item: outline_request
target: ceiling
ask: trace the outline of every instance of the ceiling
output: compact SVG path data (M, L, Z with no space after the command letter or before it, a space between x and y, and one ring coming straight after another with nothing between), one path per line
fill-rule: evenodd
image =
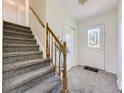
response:
M80 5L78 0L60 0L61 4L66 12L67 13L73 18L77 21L80 22L80 21L90 17L99 15L100 14L104 13L108 11L111 11L117 8L118 2L120 0L88 0L87 4L86 2L85 5Z

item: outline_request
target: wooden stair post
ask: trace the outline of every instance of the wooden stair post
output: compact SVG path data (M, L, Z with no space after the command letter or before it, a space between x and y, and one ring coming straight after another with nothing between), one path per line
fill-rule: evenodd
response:
M47 22L45 26L46 36L46 58L50 57L49 56L49 52L48 41L48 24Z
M67 51L66 42L64 42L63 51L64 56L63 54L64 63L63 76L63 86L62 93L68 93L68 90L67 85L68 87L67 82L68 84L67 77L67 60L66 62L67 58Z

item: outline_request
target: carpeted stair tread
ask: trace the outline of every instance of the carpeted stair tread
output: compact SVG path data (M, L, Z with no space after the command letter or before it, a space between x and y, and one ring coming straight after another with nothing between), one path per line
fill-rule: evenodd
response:
M33 44L3 44L4 47L29 47L27 46L31 47L35 47L39 45Z
M36 39L32 38L27 38L19 37L5 36L3 38L3 43L6 44L36 44L36 42L37 44Z
M4 87L3 91L5 92L17 87L22 85L28 82L29 82L34 79L40 76L42 76L52 71L54 69L50 66L46 66L48 67L43 67L37 70L31 71L27 73L16 76L12 78L8 79L4 81L3 82L3 87Z
M3 21L3 24L6 25L10 25L22 28L27 29L31 30L30 29L30 27L24 26L17 24L6 21Z
M11 40L10 39L16 40L20 40L31 41L35 41L33 40L37 41L33 38L32 39L28 38L26 39L22 37L17 37L7 36L2 37L7 40L7 39Z
M35 86L34 87L27 90L22 93L51 93L52 90L59 85L60 85L60 82L59 77L58 77L55 75L51 77L39 84Z
M29 38L24 39L26 40L15 39L5 39L3 40L4 44L36 44L37 43L36 40L27 40Z
M16 63L25 61L30 60L38 59L43 58L43 52L41 51L29 51L25 52L27 51L21 52L19 52L15 51L17 52L12 52L4 53L3 56L4 60L3 58L3 64L5 64Z
M45 62L48 62L49 61L48 57L47 59L40 58L42 59L29 60L27 61L14 63L3 65L3 71L6 72L4 71L9 71L22 68L24 67L33 65Z
M3 57L10 57L19 56L30 55L40 53L44 53L41 51L28 51L26 52L13 52L7 53L3 53Z
M32 44L27 45L23 44L17 44L15 45L6 45L3 47L3 51L4 53L13 52L20 52L33 51L38 51L39 49L39 45L32 45L34 44L30 45Z
M20 32L11 31L11 33L9 30L5 30L4 32L5 36L7 32L9 34L21 35L30 36L34 36L32 34Z
M9 31L15 31L19 30L24 32L27 33L31 33L33 32L29 29L26 29L14 26L8 25L4 25L3 28L4 26L4 30L8 30L9 28Z
M55 71L54 67L50 65L50 58L43 58L43 51L40 51L39 48L40 46L38 45L36 40L32 32L30 27L28 27L17 24L4 21L3 22L3 77L3 83L2 81L3 89L3 93L44 93L60 93L61 89L61 85L60 78L55 75Z

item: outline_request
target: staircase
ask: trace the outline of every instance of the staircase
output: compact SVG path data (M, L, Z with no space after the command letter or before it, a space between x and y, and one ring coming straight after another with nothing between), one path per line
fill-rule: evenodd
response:
M3 26L3 93L60 93L61 91L61 85L60 78L55 73L55 69L50 64L50 59L48 58L43 58L43 52L39 50L39 45L37 45L34 35L32 33L31 29L28 27L26 27L19 25L7 22L4 21Z

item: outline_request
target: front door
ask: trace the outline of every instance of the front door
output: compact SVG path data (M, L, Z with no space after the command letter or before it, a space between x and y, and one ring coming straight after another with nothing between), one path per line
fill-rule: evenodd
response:
M102 24L103 25L99 25L88 27L86 31L85 32L85 37L84 41L85 43L85 47L83 53L85 55L84 62L85 65L93 67L100 69L105 70L105 57L104 52L105 54L104 46L105 42L104 37L104 25Z

